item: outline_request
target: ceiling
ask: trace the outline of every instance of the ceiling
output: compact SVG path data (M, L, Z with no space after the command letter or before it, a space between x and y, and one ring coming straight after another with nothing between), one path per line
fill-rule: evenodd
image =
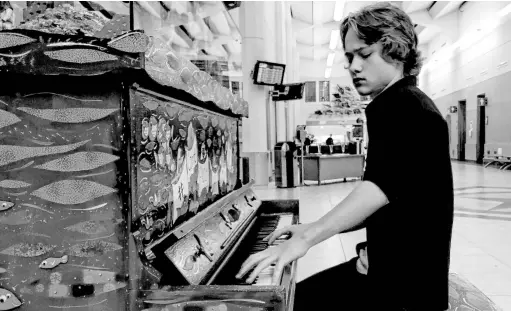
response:
M158 1L135 1L135 22L141 20L141 28L148 31L156 29L161 33L166 34L168 41L177 52L191 59L227 60L229 64L229 70L239 71L241 67L241 37L238 25L240 2L216 1ZM293 30L296 36L297 49L301 59L326 63L329 54L331 54L330 41L332 30L338 30L340 21L334 21L334 13L338 5L342 10L342 18L363 7L378 1L289 1L291 10ZM425 44L443 32L448 32L451 25L445 20L449 19L446 15L457 10L464 1L391 1L391 3L403 9L412 19L419 37L419 44ZM342 44L339 40L335 50L334 64L341 64L344 60ZM123 2L108 1L99 3L107 9L115 11L112 6L123 7L127 11L127 7Z
M316 61L325 61L331 51L329 47L331 32L339 28L339 22L334 21L334 13L337 2L343 7L343 17L365 6L377 2L373 1L290 1L293 21L293 29L295 32L297 43L297 48L301 59ZM391 3L399 7L409 14L413 21L417 32L419 36L419 44L425 44L444 30L445 26L441 21L441 17L457 10L464 1L391 1ZM342 44L340 40L335 50L336 52L334 63L338 64L344 61L342 49Z
M181 55L191 60L220 60L228 62L229 70L241 70L241 36L238 28L229 11L239 7L240 3L227 1L133 1L133 8L135 28L142 29L149 35L155 35L162 36L171 47ZM106 10L116 14L129 14L129 2L113 1L92 1ZM82 4L87 2L81 0Z

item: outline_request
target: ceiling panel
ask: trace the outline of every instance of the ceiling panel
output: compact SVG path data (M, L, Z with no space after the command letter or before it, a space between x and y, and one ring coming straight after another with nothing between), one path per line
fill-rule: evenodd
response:
M404 1L402 5L402 9L407 13L409 13L422 10L427 9L435 2L433 1Z
M448 14L457 10L463 2L464 1L436 1L429 10L430 13L432 17L436 19Z
M305 50L302 52L300 52L300 56L301 58L313 60L314 58L314 51L311 47L310 49Z
M314 24L322 24L333 20L333 16L336 2L334 1L314 1L313 4L313 9L312 11Z
M439 31L435 29L430 27L428 27L423 30L420 33L418 37L420 45L421 44L422 44L430 42L434 37L438 35Z
M205 24L203 19L196 19L196 20L189 23L185 26L186 29L193 39L200 40L210 41L213 37L213 35L208 26Z
M318 59L325 59L325 62L328 56L331 51L327 48L328 49L316 48L315 51L315 58Z
M377 1L348 1L345 3L344 10L344 14L342 15L347 16L350 12L354 12L357 11L362 8L368 5L375 3Z
M209 18L210 24L214 30L217 34L226 35L230 35L231 33L231 28L224 12L219 12L218 14L210 16Z
M301 58L314 59L319 59L326 58L328 54L328 45L330 41L330 34L333 29L338 29L340 23L333 20L336 2L334 1L306 1L302 2L296 1L291 1L290 3L294 19L293 26L298 43L313 46L314 50L303 46L299 50ZM436 36L443 31L442 28L437 26L436 20L427 10L435 3L432 1L391 1L391 3L399 7L408 13L415 12L412 16L422 17L419 13L423 13L427 15L429 19L429 24L419 23L420 21L412 20L417 24L421 24L415 28L419 36L419 43L424 44L429 42ZM346 1L344 4L344 16L359 10L365 6L376 3L378 1ZM436 12L435 16L443 16L456 10L461 2L455 1L451 1L442 4L440 12ZM343 55L342 44L340 40L336 49L340 56L335 58L335 63L342 63L344 59Z
M315 46L327 44L329 44L331 37L331 30L327 30L319 28L314 28L313 35L313 41Z
M295 2L291 4L291 8L293 16L295 19L310 23L311 25L313 22L313 18L312 14L313 10L313 2L311 1L306 1L302 2Z
M313 28L309 28L296 33L296 37L297 43L305 44L313 46L314 44L314 30Z

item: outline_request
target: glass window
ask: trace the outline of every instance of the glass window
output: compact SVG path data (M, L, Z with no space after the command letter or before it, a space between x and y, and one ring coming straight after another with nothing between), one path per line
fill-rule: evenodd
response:
M315 102L317 101L316 96L316 81L307 81L309 82L305 82L305 102Z
M319 81L319 101L322 102L330 102L330 81Z
M240 94L240 82L238 81L231 81L231 90L233 94Z

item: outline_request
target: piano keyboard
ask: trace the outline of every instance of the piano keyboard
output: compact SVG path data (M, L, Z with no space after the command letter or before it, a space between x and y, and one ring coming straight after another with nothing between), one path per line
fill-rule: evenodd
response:
M272 284L275 266L266 267L253 282L248 283L246 279L250 272L242 279L235 278L243 263L251 255L279 245L289 238L285 234L269 245L264 239L276 231L297 223L299 216L299 201L293 200L259 201L246 185L230 194L197 215L146 249L146 255L149 251L153 253L150 263L163 274L161 284L172 286L167 290L148 293L147 300L152 296L155 303L161 303L163 298L192 299L199 297L218 297L207 303L201 302L199 309L210 309L204 306L215 307L218 300L231 298L264 301L264 305L258 305L257 309L288 311L293 309L297 265L295 261L286 266L278 277L276 284ZM220 212L226 216L234 211L239 211L239 220L233 221L230 217L222 218ZM223 232L224 226L229 221L233 229ZM188 305L194 309L196 305Z
M259 224L257 232L255 236L255 241L251 246L247 258L251 255L276 246L282 243L288 239L288 235L284 235L275 240L270 246L267 241L263 241L263 239L275 231L283 228L292 225L293 218L293 214L283 214L281 215L266 215L261 217L261 223ZM275 265L272 264L261 272L251 285L260 285L258 286L272 285L272 279ZM251 271L245 276L247 277L250 275Z

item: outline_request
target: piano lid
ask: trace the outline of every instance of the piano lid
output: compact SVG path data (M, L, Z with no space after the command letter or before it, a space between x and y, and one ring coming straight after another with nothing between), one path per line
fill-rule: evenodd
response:
M169 265L186 281L186 285L194 285L205 284L221 264L230 251L252 222L261 203L256 197L251 188L253 181L248 184L226 196L175 229L150 245L145 250L145 255L151 264L163 274L171 274Z
M141 52L145 51L150 38L140 31L131 31L111 39L91 37L62 35L33 30L21 29L15 29L7 31L0 31L0 71L30 74L40 74L45 75L66 74L84 76L101 74L115 70L132 68L137 69L143 68L144 60Z

